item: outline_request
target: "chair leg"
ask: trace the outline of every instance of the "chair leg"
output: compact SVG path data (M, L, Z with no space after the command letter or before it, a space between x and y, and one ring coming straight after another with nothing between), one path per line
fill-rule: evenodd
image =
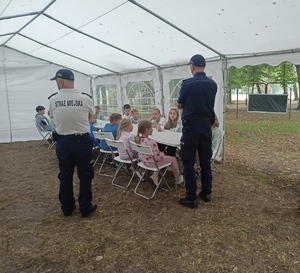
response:
M99 173L99 175L110 177L113 177L113 175L109 174L101 173L101 171L107 159L109 154L106 154L102 162L98 173Z
M129 186L127 184L127 187L125 187L121 185L114 183L115 180L118 174L122 167L124 167L123 164L124 163L120 163L119 162L118 167L113 176L112 181L112 185L113 185L120 188L125 189Z
M219 174L221 172L219 168L218 168L214 162L215 161L211 161L211 170L218 173Z
M93 167L95 167L95 166L98 161L100 157L100 151L95 161L94 162Z
M161 177L158 183L151 196L149 197L146 196L138 192L137 191L138 188L146 172L144 172L138 183L135 188L134 193L141 197L142 197L148 200L152 199L156 193L156 192L158 189L159 188L165 191L169 191L170 189L170 188L164 176L167 171L167 169L166 167L163 173L162 173L160 169L159 173L161 176ZM168 189L161 187L161 183L164 182Z

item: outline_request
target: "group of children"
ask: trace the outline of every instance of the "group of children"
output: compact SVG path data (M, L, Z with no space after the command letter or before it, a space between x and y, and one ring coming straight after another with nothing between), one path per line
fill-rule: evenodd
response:
M139 158L147 167L156 167L152 157L146 156L142 154L136 154L131 148L130 141L134 141L139 144L147 145L151 147L153 151L154 157L158 165L163 165L167 163L171 163L170 167L175 177L175 181L178 185L183 182L183 178L180 172L175 154L174 155L169 155L164 152L166 150L148 136L151 136L154 128L158 129L158 126L162 126L164 129L168 129L174 131L181 131L181 123L179 119L179 114L178 109L174 108L171 109L169 115L168 120L161 116L160 110L157 108L153 109L149 120L139 120L139 114L137 109L131 110L130 104L125 104L123 107L123 116L117 113L114 113L110 116L109 123L104 126L101 132L111 132L116 140L120 140L125 144L126 150L120 148L118 151L120 158L126 160L130 160L129 156L133 159ZM90 117L91 131L91 138L93 139L94 145L98 146L102 149L108 151L112 149L106 144L105 140L101 140L99 144L93 134L94 128L93 124L97 121L95 116ZM158 171L155 171L150 177L153 181L156 186L159 180L158 177ZM133 124L138 124L138 133L136 137L131 133L133 129Z
M153 109L149 120L139 120L139 113L137 109L132 109L128 103L123 106L123 116L118 113L111 114L109 118L109 123L106 124L102 130L102 132L111 132L116 140L120 140L125 144L126 150L119 149L118 152L121 159L129 160L129 156L134 159L139 158L147 167L156 167L152 157L141 154L136 154L131 148L130 141L134 141L139 144L150 146L153 151L154 157L158 165L162 165L169 163L175 178L176 183L179 184L184 181L179 169L176 157L176 147L167 146L156 142L149 137L152 135L153 129L160 130L166 129L171 131L178 132L182 132L182 125L178 108L171 108L168 115L168 120L161 116L161 111L157 108ZM104 117L100 110L100 106L95 106L96 114L95 116L89 115L90 130L90 135L95 147L99 145L101 149L108 151L111 149L107 144L105 140L98 141L94 136L93 131L95 131L94 125L99 117L102 118ZM37 115L35 116L37 125L46 131L53 131L54 127L44 115L46 109L42 106L36 106ZM215 140L218 139L220 133L218 120L216 116L214 125L212 127L212 148L214 149ZM154 172L151 177L151 178L156 186L158 182L158 172ZM133 129L133 124L138 124L138 134L135 136L131 133Z

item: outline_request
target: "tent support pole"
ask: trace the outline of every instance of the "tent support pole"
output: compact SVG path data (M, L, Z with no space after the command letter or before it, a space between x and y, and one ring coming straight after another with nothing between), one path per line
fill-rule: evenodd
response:
M227 60L224 58L222 58L223 82L223 130L226 134L226 125L225 127L226 121L226 103L227 85L227 71L228 73ZM223 137L222 151L222 164L226 163L225 162L225 137Z
M166 118L165 113L164 101L163 85L163 79L162 70L159 66L158 69L159 81L160 85L161 99L162 97L161 102L162 112L162 116L165 116Z

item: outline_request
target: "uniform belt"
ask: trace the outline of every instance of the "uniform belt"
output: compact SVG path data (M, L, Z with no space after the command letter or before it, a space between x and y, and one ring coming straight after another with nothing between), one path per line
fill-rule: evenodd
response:
M210 123L211 119L212 118L199 118L195 119L182 119L183 123L184 123L184 122L188 124L200 122L205 122L209 121Z
M85 134L79 133L75 134L63 135L59 135L58 133L58 136L60 139L65 138L73 138L77 137L76 138L80 137L84 137L90 134L88 133L83 133Z

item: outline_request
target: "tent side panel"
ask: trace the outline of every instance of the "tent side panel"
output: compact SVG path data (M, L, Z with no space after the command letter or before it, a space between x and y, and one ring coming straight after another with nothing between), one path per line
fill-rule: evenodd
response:
M48 96L57 91L56 81L49 81L61 67L48 63L4 47L3 53L2 66L0 73L0 79L6 79L1 81L0 86L1 103L2 102L0 113L1 114L0 133L0 143L7 142L37 140L41 138L36 129L34 123L36 113L35 109L37 105L42 105L47 109L45 114L47 117L48 103ZM90 78L82 74L75 73L75 86L83 92L90 93Z

